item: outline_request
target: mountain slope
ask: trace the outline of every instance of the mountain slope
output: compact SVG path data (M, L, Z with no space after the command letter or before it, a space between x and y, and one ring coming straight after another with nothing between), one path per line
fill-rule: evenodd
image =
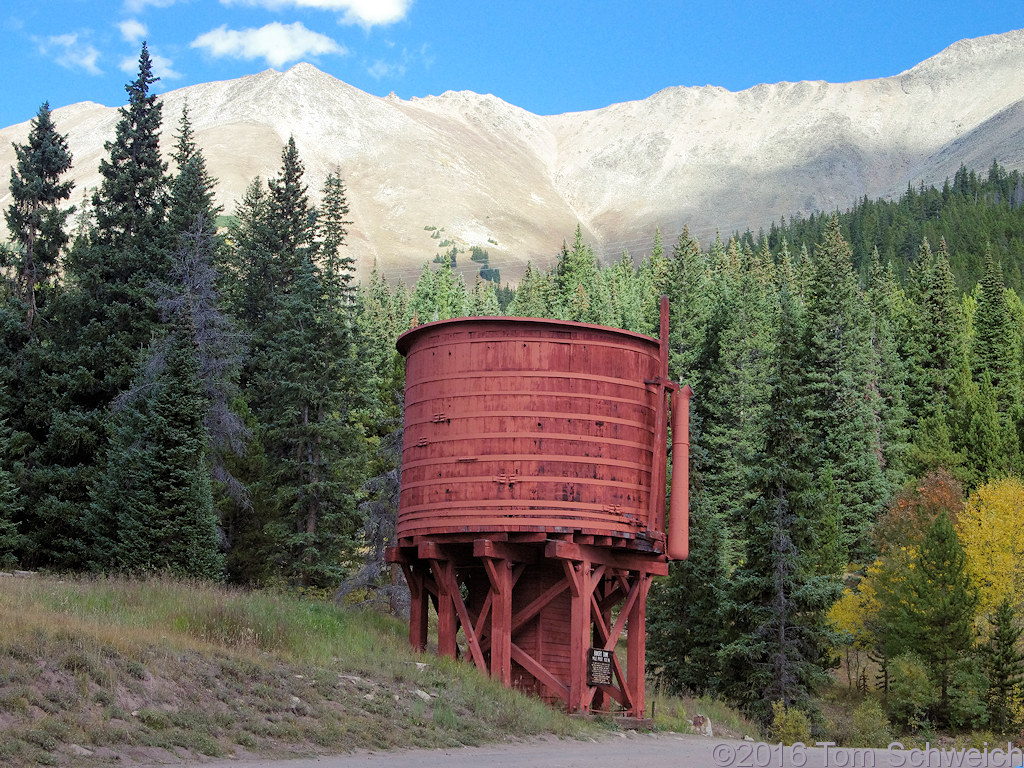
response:
M994 158L1011 170L1024 164L1024 30L959 42L911 69L893 77L843 84L812 82L765 84L738 93L712 87L670 87L648 98L586 112L539 117L491 96L459 91L407 101L372 96L302 63L282 73L271 70L234 80L191 86L165 94L165 142L168 148L183 105L188 104L198 140L219 183L218 198L229 213L252 177L275 175L284 142L294 134L314 196L329 171L337 166L346 180L351 210L350 247L364 273L376 259L391 276L410 280L439 249L426 227L444 227L443 238L461 246L485 246L505 279L516 277L528 259L548 264L578 221L604 258L616 258L624 246L638 254L648 249L656 225L670 239L686 224L701 238L748 227L755 230L782 216L848 206L855 198L897 195L911 182L940 183L962 164L984 170ZM75 161L76 198L99 181L96 169L118 118L116 109L83 102L53 111L59 130L68 134ZM0 168L13 162L12 142L26 139L27 123L0 130ZM8 205L5 173L0 179L0 205Z

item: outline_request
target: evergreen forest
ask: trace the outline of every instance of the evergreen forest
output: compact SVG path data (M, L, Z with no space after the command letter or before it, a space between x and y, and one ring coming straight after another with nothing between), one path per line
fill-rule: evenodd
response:
M146 46L99 169L101 183L74 206L67 139L43 103L11 170L11 204L4 212L11 240L0 249L0 568L127 574L163 573L326 596L393 587L381 561L396 508L404 373L394 339L417 323L473 315L533 316L596 323L656 335L660 294L671 300L670 376L692 387L690 555L653 588L648 611L648 668L665 690L726 699L765 724L792 709L820 724L819 696L829 686L844 686L900 728L1011 731L1024 725L1021 611L1024 598L1024 455L1024 180L994 163L985 173L963 168L941 188L911 187L896 201L858 201L848 210L801 217L702 245L685 229L668 243L654 231L649 252L601 265L577 227L547 269L530 264L515 288L480 278L469 286L446 255L427 254L415 285L395 283L376 267L361 284L345 247L350 215L340 168L312 195L293 139L283 147L277 176L253 180L234 211L221 211L188 115L163 115Z

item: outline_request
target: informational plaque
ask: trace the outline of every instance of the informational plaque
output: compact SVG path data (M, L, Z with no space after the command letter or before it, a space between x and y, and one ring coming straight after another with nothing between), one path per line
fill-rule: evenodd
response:
M612 685L612 652L607 650L602 649L590 648L588 658L588 676L587 683L590 686L603 685Z

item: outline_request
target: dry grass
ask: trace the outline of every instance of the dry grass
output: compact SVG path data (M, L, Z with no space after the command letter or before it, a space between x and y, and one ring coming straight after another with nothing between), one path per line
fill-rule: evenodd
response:
M413 655L405 643L406 628L394 619L279 594L252 592L203 583L170 580L7 578L0 583L0 766L131 764L197 757L255 754L281 756L382 748L454 746L547 732L568 736L590 726L553 711L539 702L507 690L478 675L469 665Z
M654 724L656 729L684 733L697 732L693 725L693 718L697 715L703 715L711 721L713 732L716 737L741 739L747 736L759 740L763 737L757 724L747 718L736 709L722 701L706 697L681 697L666 694L659 689L651 691L649 709L653 711Z

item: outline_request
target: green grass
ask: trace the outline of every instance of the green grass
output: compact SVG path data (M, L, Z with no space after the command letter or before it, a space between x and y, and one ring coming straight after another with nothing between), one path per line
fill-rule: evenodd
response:
M4 580L0 599L0 766L116 764L118 758L155 762L191 757L242 754L289 756L384 748L456 746L547 733L570 737L595 726L554 711L537 700L502 688L465 663L413 654L407 645L407 627L393 618L282 594L162 578L141 581L116 578L69 580L38 578ZM75 756L76 747L89 750L93 756ZM427 702L416 691L430 694Z

